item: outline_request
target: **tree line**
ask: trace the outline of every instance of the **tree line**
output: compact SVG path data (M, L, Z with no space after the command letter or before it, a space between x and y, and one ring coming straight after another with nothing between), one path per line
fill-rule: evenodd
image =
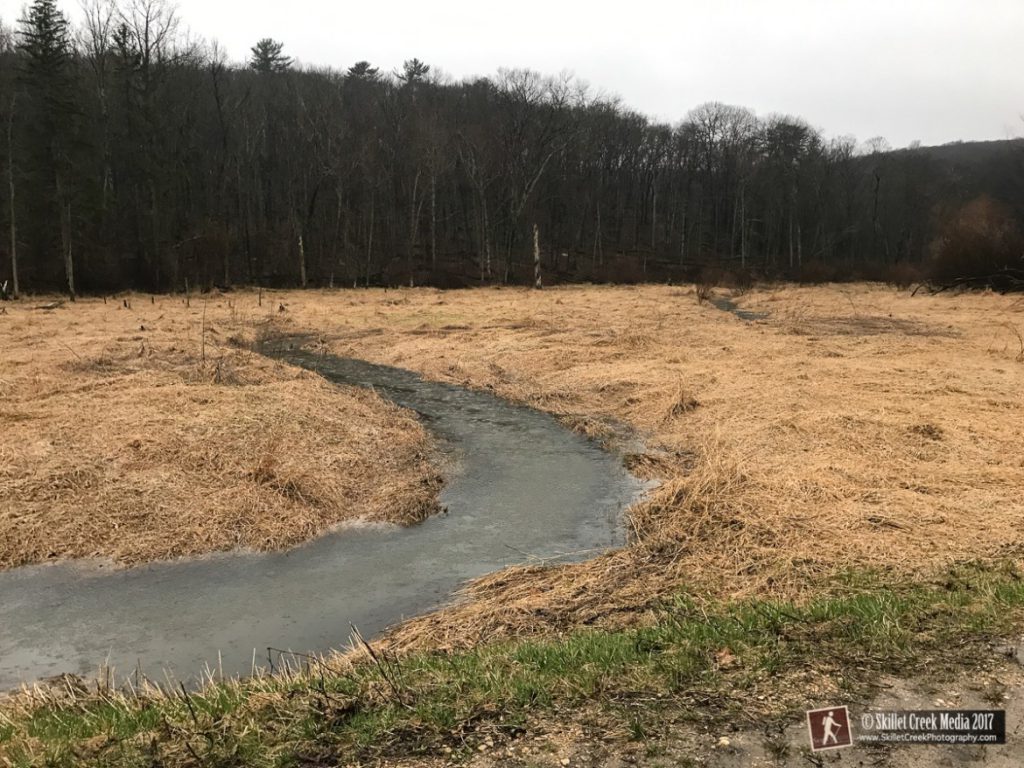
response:
M15 24L0 23L0 223L7 233L0 243L0 278L18 290L104 291L126 288L166 292L226 285L461 285L533 281L533 226L539 227L543 269L549 281L624 281L686 279L713 270L776 276L877 276L928 260L945 219L962 203L936 183L937 170L925 151L892 152L881 138L860 145L850 137L827 138L798 117L760 116L744 108L711 102L696 108L676 125L657 123L567 76L551 77L523 69L501 70L494 76L452 81L414 57L393 73L361 61L344 70L296 66L278 40L257 41L246 64L231 64L220 47L192 40L168 0L85 0L83 23L73 28L55 0L35 0Z

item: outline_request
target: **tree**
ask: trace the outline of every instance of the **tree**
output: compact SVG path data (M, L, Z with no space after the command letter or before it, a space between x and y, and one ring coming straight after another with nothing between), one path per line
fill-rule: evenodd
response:
M67 290L73 301L76 295L73 252L72 207L73 190L69 182L73 174L72 159L75 123L78 116L70 64L72 53L69 22L53 0L35 0L21 22L19 48L24 60L24 76L31 111L36 179L41 197L51 204L46 207L59 223L60 247Z
M1024 286L1024 239L1019 222L1014 218L1007 207L985 195L969 202L951 216L932 246L933 256L928 275L937 283L949 285L958 284L970 284L1004 290Z
M5 159L6 171L9 259L11 271L11 296L17 299L20 289L17 255L16 187L15 178L14 124L17 107L17 95L12 77L15 40L14 32L0 20L0 61L3 65L0 69L0 116L5 115L3 122L5 143Z
M17 104L17 94L11 94L7 118L6 134L9 228L9 256L10 260L13 298L18 299L20 290L17 253L16 190L14 164L14 146L13 142L14 122Z
M289 70L293 63L293 59L283 54L284 44L271 38L262 38L251 50L251 57L249 63L250 68L261 73L281 73Z
M379 74L379 68L374 67L367 61L358 61L347 70L347 77L355 79L371 81L376 80Z
M0 55L8 54L13 51L15 43L15 38L13 30L4 23L2 18L0 18Z
M126 268L136 272L136 284L153 290L170 285L178 289L185 251L178 243L192 239L192 233L187 233L179 213L179 204L194 186L194 169L182 165L181 158L191 147L195 101L200 98L200 85L196 80L205 78L201 68L202 51L182 35L180 19L171 0L123 0L119 6L117 22L113 37L119 96L119 119L114 121L120 150L114 155L114 177L119 180L118 195L126 226L131 232L131 248L126 250Z
M756 115L738 105L704 104L674 126L649 119L615 100L593 97L574 80L517 69L455 82L436 77L436 69L412 57L390 77L363 60L343 70L294 68L279 42L261 40L244 66L232 65L216 46L190 44L171 0L83 0L83 25L74 36L53 1L38 0L26 14L12 50L5 26L0 34L0 281L17 268L20 290L173 290L233 282L284 285L432 283L445 286L532 279L532 226L543 232L545 269L552 281L687 280L709 273L834 279L852 275L886 278L882 258L908 276L927 265L928 245L940 237L956 243L941 227L969 200L985 193L1009 207L1000 215L1024 223L1024 154L1000 143L895 151L875 140L868 155L852 139L828 140L798 118ZM964 224L955 234L965 260L997 227L986 224L984 239Z
M431 67L417 58L413 58L405 61L401 72L396 74L397 78L408 86L424 80L430 71Z
M36 85L51 87L45 92L45 96L53 98L63 94L52 87L58 82L66 83L67 69L71 54L70 24L63 13L57 8L55 0L34 0L28 11L28 15L19 21L21 25L19 49L28 57L28 70L30 77L34 78Z

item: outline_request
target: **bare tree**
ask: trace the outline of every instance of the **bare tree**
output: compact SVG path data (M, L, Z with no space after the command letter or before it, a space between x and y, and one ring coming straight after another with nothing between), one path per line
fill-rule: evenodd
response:
M10 98L10 104L7 117L7 129L6 133L7 145L7 167L9 214L9 245L12 282L12 298L19 298L20 292L17 251L16 190L14 168L14 144L13 139L14 123L17 105L17 94L13 93Z
M874 260L923 266L940 219L962 208L964 190L996 190L1004 200L1024 199L1021 183L995 160L959 162L957 180L929 159L957 148L925 148L903 153L875 140L868 155L849 139L830 141L795 117L757 116L742 107L717 103L701 104L676 125L653 121L613 99L592 97L580 82L521 69L455 82L415 58L390 76L362 61L343 71L295 67L278 40L256 43L257 66L230 63L219 45L194 45L169 0L83 0L77 45L60 49L62 81L49 83L23 46L11 50L9 29L0 28L0 200L6 230L0 250L22 289L85 291L120 286L164 290L238 282L303 284L496 281L529 283L535 276L533 226L544 236L545 268L554 280L677 280L715 269L780 277L875 270ZM57 0L32 0L52 9ZM1010 213L1024 219L1019 203Z
M13 298L18 298L20 291L17 252L17 230L15 173L14 124L17 107L17 93L9 79L0 78L0 93L9 88L10 94L7 101L5 134L6 142L6 163L8 194L9 255L11 268L11 294ZM14 32L0 18L0 60L7 60L13 57L15 49Z

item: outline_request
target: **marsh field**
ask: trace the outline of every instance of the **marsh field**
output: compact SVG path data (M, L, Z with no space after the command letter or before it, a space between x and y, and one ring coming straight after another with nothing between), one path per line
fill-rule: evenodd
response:
M651 488L624 513L626 544L580 562L553 566L530 561L475 580L443 608L412 619L352 649L244 680L216 680L193 692L155 684L132 690L70 677L13 693L0 706L0 765L193 765L475 764L484 765L806 765L800 725L805 708L842 702L863 706L895 690L933 706L935 696L1008 710L1009 743L985 754L1014 765L1023 685L1009 656L1024 631L1024 300L987 292L917 293L877 284L765 285L738 292L675 286L228 292L188 296L123 295L64 303L42 296L2 305L0 375L0 570L74 560L120 569L218 552L288 550L358 521L414 526L436 514L447 470L427 422L373 390L332 384L317 374L259 354L274 339L297 339L304 351L391 366L543 411L615 455ZM910 765L900 750L859 748L879 765ZM985 756L964 750L964 764Z

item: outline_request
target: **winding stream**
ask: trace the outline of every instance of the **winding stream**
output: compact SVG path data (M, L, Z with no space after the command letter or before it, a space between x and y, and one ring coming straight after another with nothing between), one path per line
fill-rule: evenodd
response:
M768 313L757 312L741 309L732 299L724 297L716 297L711 299L711 303L720 310L731 313L742 320L748 322L752 322L767 319Z
M642 491L642 484L625 471L618 459L543 414L482 393L424 380L409 372L358 361L284 349L277 354L337 382L374 387L385 396L420 413L450 455L452 467L440 501L449 511L411 528L380 526L345 529L288 552L263 554L238 553L117 570L86 563L33 566L0 573L0 690L64 673L94 675L105 662L122 678L140 671L154 680L194 681L206 665L227 675L246 674L267 661L267 647L302 652L320 652L347 645L352 623L368 637L397 622L440 605L465 581L531 558L579 560L622 542L621 513Z

